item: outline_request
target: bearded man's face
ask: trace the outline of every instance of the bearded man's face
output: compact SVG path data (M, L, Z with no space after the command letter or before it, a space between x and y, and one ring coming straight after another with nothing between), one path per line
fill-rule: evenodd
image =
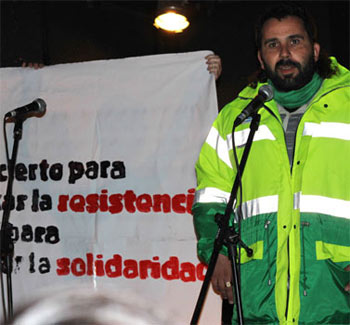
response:
M303 23L300 18L292 16L288 16L280 20L273 18L266 21L262 30L262 41L261 48L258 53L258 58L262 69L266 72L267 76L278 90L284 92L301 88L311 80L315 71L315 66L318 59L320 47L318 43L312 44L306 31Z

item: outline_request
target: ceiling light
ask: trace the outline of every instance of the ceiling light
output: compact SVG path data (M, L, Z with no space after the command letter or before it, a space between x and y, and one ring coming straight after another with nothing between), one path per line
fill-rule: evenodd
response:
M189 23L186 17L182 14L180 9L179 8L174 6L169 6L171 7L164 8L160 13L155 19L154 22L154 26L170 32L179 33L181 32L189 26Z

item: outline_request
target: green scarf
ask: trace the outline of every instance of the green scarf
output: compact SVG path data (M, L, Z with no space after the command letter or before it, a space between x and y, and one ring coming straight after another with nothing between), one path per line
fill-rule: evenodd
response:
M270 79L267 83L272 86L274 93L274 100L287 109L299 108L301 106L307 103L313 97L320 87L323 81L323 79L316 73L314 73L312 80L307 84L303 87L299 89L287 92L283 92L276 90Z

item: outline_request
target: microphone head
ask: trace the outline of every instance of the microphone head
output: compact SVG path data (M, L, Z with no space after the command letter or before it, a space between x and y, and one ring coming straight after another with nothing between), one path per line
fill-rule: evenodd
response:
M45 101L43 99L39 98L37 98L37 99L33 101L38 105L38 115L41 116L45 114L46 110L46 106L47 106Z
M264 85L259 88L259 94L263 96L265 99L265 101L271 101L269 100L273 99L274 95L272 87L269 85Z

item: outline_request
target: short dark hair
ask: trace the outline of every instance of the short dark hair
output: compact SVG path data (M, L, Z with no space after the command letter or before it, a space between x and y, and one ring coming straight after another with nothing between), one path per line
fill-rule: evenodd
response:
M317 26L315 21L305 8L293 1L283 1L269 9L260 16L255 25L255 47L256 53L261 49L262 35L262 29L267 20L274 18L281 20L289 16L297 17L302 20L306 31L312 44L318 41L318 33ZM337 72L336 68L332 67L332 63L328 55L322 47L321 48L319 58L316 64L316 72L323 78L329 78ZM267 79L264 69L263 71L260 67L253 75L248 78L251 86L255 88L258 81L266 83Z

